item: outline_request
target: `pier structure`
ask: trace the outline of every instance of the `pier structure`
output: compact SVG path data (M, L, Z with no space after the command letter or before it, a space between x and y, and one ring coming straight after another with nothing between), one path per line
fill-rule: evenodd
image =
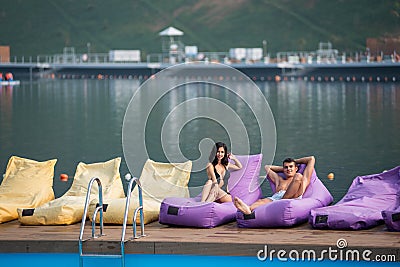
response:
M62 54L46 55L39 55L35 58L23 58L12 57L0 62L0 73L12 72L17 80L32 80L40 78L61 79L136 79L145 80L160 71L171 66L185 62L192 62L201 61L205 63L218 63L225 64L240 71L255 81L290 81L299 80L315 82L333 82L337 81L352 82L400 82L400 63L396 54L372 58L369 52L347 56L334 49L330 42L319 44L317 51L300 51L278 52L275 58L266 57L266 45L267 41L263 41L263 48L231 48L229 52L199 52L196 46L185 46L180 38L185 34L172 26L160 32L162 53L156 54L148 54L145 61L140 60L140 50L115 50L108 53L93 53L89 51L90 44L88 42L88 51L81 54L76 52L73 47L65 47ZM225 79L234 79L234 77L221 77ZM196 68L196 64L192 64L191 69Z
M159 35L162 39L162 58L161 62L166 63L174 64L183 62L184 58L185 58L184 49L185 48L181 38L184 34L183 32L173 27L169 27L159 33Z
M255 81L288 81L301 80L315 82L333 82L337 81L352 82L396 82L400 81L400 63L396 62L372 62L368 63L364 62L338 63L335 64L327 63L298 64L294 63L283 62L281 63L255 63L251 64L239 63L234 63L229 65L245 74L251 79ZM169 63L33 63L20 62L16 63L0 63L0 73L12 72L17 80L34 80L39 78L60 79L137 79L144 80L149 78L158 72L173 65ZM232 77L221 77L224 79L235 79ZM192 64L192 68L196 68L196 64Z

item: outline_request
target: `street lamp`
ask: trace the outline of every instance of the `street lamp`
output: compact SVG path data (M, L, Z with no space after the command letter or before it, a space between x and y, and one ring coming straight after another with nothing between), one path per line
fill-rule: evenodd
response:
M266 57L267 53L267 41L265 40L262 41L263 47L263 56Z
M88 57L88 61L90 61L90 48L91 44L89 41L87 44L87 51Z

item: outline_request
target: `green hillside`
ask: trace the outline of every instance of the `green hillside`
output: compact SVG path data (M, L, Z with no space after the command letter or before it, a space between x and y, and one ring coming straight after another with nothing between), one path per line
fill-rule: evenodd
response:
M293 50L315 50L320 42L331 42L335 48L341 51L357 51L365 49L366 37L400 36L400 1L386 0L223 0L203 0L199 1L185 0L111 0L0 0L0 45L10 45L12 56L33 56L47 54L61 53L64 46L73 46L79 54L87 51L90 42L90 52L105 53L112 49L140 49L143 54L161 52L161 42L157 33L169 26L174 26L185 33L182 39L186 45L197 45L200 51L227 51L233 47L262 47L262 41L266 39L269 53Z

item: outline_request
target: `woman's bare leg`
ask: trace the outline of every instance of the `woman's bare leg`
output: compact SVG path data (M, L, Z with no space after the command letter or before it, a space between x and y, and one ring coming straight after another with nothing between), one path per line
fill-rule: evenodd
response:
M218 202L222 203L227 202L232 202L232 198L231 195L230 195L221 189L220 188L218 198Z
M211 189L212 183L211 179L210 181L209 179L203 187L202 193L201 202L205 202L206 200L209 196Z
M219 188L218 184L214 183L212 183L207 197L206 197L204 201L207 202L213 202L217 200L219 196L219 192L220 188Z

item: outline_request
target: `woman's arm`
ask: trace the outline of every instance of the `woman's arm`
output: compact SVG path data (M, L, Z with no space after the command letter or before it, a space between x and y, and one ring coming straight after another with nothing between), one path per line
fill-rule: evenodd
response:
M231 153L229 158L233 161L234 161L234 164L230 163L229 162L227 168L233 170L240 170L242 167L242 165L240 161L232 154Z

